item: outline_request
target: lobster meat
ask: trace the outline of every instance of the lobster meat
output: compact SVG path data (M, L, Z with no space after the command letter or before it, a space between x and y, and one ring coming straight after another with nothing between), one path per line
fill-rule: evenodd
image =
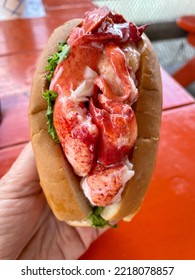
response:
M137 125L135 115L131 105L138 99L138 92L135 83L136 75L131 66L127 63L128 53L123 50L126 43L133 53L134 46L132 42L137 42L140 38L146 26L138 27L131 23L129 25L122 16L115 15L106 7L96 10L92 12L88 12L82 26L75 28L69 36L68 43L71 47L70 53L66 60L60 63L55 70L54 76L49 88L59 94L55 102L53 121L58 137L66 157L72 166L76 174L82 177L81 186L92 205L105 206L115 202L119 201L125 184L134 174L132 167L128 162L128 159L137 137ZM136 56L136 63L139 64L139 56Z

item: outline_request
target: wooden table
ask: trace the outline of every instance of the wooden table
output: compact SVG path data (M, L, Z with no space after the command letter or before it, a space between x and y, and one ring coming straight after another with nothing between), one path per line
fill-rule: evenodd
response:
M170 77L165 71L161 68L163 84L163 112L160 143L156 167L151 184L140 212L136 216L130 223L120 222L117 229L110 229L95 242L81 259L195 259L195 253L195 174L194 170L195 154L195 102L188 92ZM74 9L70 1L57 0L55 1L45 0L44 3L46 8L47 16L43 18L31 19L23 19L0 22L0 93L1 107L0 142L0 176L4 175L29 139L28 107L31 82L37 59L51 32L56 26L73 17L82 17L85 11L94 8L90 1L74 1ZM28 34L27 40L24 34Z

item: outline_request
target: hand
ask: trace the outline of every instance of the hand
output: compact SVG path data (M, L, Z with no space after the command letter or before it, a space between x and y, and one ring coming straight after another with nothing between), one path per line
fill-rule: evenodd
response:
M9 171L0 181L0 259L78 259L87 249L92 242L105 230L101 230L93 228L72 227L63 222L58 221L53 214L48 206L39 183L39 178L37 172L32 148L30 143L28 143Z

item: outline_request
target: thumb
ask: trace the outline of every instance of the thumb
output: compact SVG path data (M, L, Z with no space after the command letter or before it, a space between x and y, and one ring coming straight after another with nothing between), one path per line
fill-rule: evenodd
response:
M5 190L5 193L11 193L15 198L15 195L19 196L23 196L27 192L29 195L29 191L35 193L33 192L40 191L40 189L39 184L34 184L39 182L39 179L37 170L35 160L31 143L29 142L24 148L8 172L1 178L0 183L1 189L0 187L1 193ZM36 189L31 187L35 185L38 187Z
M23 150L8 172L4 175L0 181L0 259L16 259L36 231L42 221L41 216L45 207L45 200L39 184L39 180L31 145L29 142Z

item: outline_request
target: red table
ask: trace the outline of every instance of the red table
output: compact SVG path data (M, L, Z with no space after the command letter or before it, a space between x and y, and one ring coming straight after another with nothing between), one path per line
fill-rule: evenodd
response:
M182 87L161 68L163 85L163 112L160 143L156 167L151 183L141 210L130 223L120 222L117 229L110 229L95 242L81 259L195 259L195 253L195 174L194 170L195 154L195 104L194 100L183 87ZM2 117L0 128L0 177L7 171L29 138L28 107L31 81L37 59L53 28L73 17L82 17L85 11L94 6L88 1L74 1L74 9L70 1L56 0L56 1L45 0L47 16L43 18L0 22L0 94ZM27 40L23 35L27 33L33 35Z
M155 259L195 259L195 175L194 169L195 155L195 104L164 111L163 113L162 124L157 162L152 181L149 188L142 207L140 211L133 219L130 223L120 222L117 229L111 229L98 239L81 259L135 259L142 260L146 259L150 260Z

